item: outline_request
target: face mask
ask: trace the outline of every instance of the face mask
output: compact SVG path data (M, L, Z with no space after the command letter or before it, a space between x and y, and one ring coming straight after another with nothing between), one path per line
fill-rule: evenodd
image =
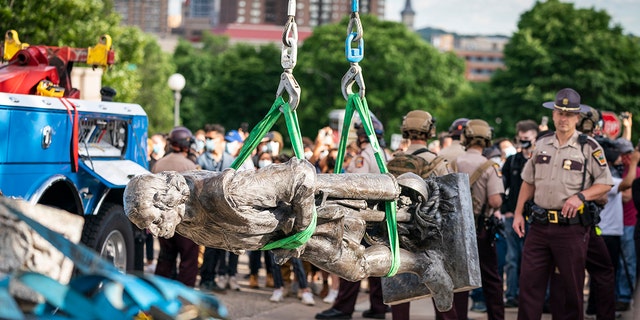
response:
M524 141L520 141L521 148L524 149L528 149L532 146L532 142L530 141L526 141L526 140Z
M153 145L153 152L154 154L158 154L162 153L163 149L164 148L160 145Z
M207 140L205 143L205 147L207 151L212 151L214 150L216 145L214 140Z
M204 149L205 145L205 142L201 140L196 140L195 143L195 150L199 152L200 152Z
M267 166L272 164L272 161L270 160L259 160L258 165L259 168L263 168Z
M504 151L505 155L505 159L506 158L512 155L515 155L517 152L516 148L512 146L508 146Z
M239 145L238 142L227 142L225 148L226 152L231 155L235 156L237 153L239 149Z
M313 152L311 151L306 151L305 153L304 151L304 156L306 160L308 160L313 156Z

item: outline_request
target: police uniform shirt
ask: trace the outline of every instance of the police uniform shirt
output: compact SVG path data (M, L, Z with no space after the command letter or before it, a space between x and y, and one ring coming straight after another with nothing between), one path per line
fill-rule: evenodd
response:
M372 145L368 144L355 158L351 160L349 164L345 170L345 172L350 173L380 173L380 170L377 164L374 151ZM381 154L383 157L384 159L384 154Z
M439 152L438 155L443 157L450 163L452 163L459 156L465 153L465 148L460 144L462 143L458 140L453 140L451 144Z
M478 199L480 203L474 203L474 213L477 214L481 213L482 207L488 201L488 197L492 195L505 193L500 169L497 163L486 168L480 177L471 188L473 197ZM477 169L485 163L488 159L482 155L480 151L475 149L469 149L463 154L457 157L456 162L458 172L467 173L471 179L471 177Z
M169 154L158 160L155 164L152 169L154 173L165 171L172 171L183 172L191 170L195 170L198 168L196 164L181 153L174 152Z
M525 165L521 176L524 181L535 186L534 202L543 208L550 210L561 209L568 198L595 184L613 185L612 179L603 150L593 138L589 137L583 151L578 139L579 134L577 130L564 146L560 146L555 134L542 138L537 142L531 158ZM581 190L585 160L587 172L585 176L584 188Z
M450 173L446 165L446 161L441 161L433 171L436 176L441 176ZM416 154L416 155L424 159L431 164L437 156L433 152L426 151ZM404 153L407 154L413 154L418 150L426 148L426 146L419 144L411 144Z

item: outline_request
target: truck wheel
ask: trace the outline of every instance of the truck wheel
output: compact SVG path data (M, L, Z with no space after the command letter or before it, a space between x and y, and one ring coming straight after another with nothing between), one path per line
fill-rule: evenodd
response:
M131 224L125 214L122 205L106 203L96 216L85 216L85 223L82 236L82 242L86 245L92 248L104 258L112 262L120 270L124 272L133 269L134 255L134 250L133 246L134 242Z

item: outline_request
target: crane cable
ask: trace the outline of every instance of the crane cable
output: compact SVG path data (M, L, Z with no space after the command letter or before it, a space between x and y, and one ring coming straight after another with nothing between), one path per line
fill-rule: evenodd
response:
M339 143L338 152L336 163L343 165L351 122L354 112L358 112L360 119L374 151L374 155L380 172L384 174L389 172L386 166L385 159L373 127L371 116L365 96L365 83L359 63L364 58L364 45L363 30L358 11L359 5L357 0L352 0L352 11L347 30L347 37L345 43L345 54L350 67L343 77L341 83L342 94L347 101L341 137ZM397 272L400 265L400 254L396 215L397 211L396 200L392 201L385 201L385 214L391 253L391 265L386 277L393 277ZM335 173L340 173L343 169L341 165L335 167ZM353 87L355 83L358 87L358 93L353 93Z
M252 129L238 156L230 166L236 170L244 163L282 114L284 115L287 128L295 156L300 159L304 159L304 149L296 109L299 104L301 89L293 75L293 70L297 62L298 35L297 26L295 20L296 0L289 0L287 9L288 19L285 25L282 37L281 64L283 69L276 95L276 99L266 116ZM317 224L317 212L314 205L312 219L309 225L303 230L297 233L267 244L260 250L285 249L295 249L305 244L314 232ZM286 91L289 97L289 101L284 101L283 95Z

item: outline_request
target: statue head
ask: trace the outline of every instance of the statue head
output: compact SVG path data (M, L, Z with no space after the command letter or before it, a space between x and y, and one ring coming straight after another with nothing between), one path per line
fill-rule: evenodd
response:
M125 212L129 219L141 229L147 229L155 236L168 238L174 235L176 227L183 219L185 212L185 202L188 200L190 191L183 176L174 171L166 171L156 174L149 174L137 176L130 180L124 192L124 206Z

